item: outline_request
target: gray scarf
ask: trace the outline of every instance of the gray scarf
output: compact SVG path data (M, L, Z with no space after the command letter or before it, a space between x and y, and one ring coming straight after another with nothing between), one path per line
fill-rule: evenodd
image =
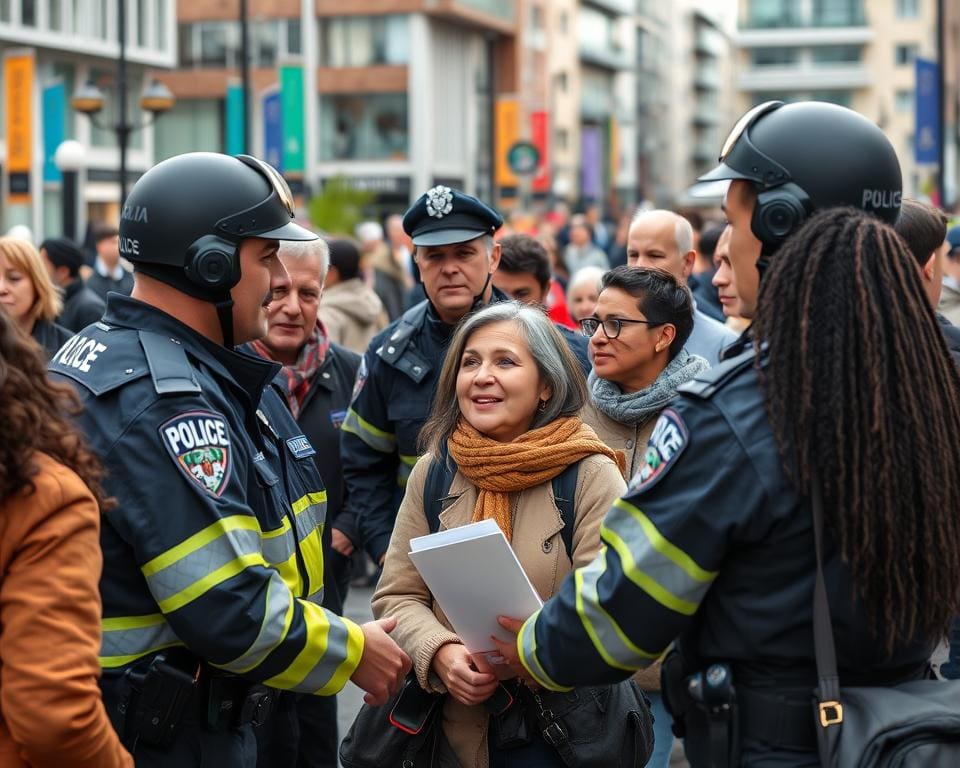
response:
M660 411L676 394L678 387L710 367L704 358L689 353L683 348L652 384L640 391L630 394L623 394L619 386L608 380L598 378L593 370L589 375L588 382L592 399L598 410L616 422L623 424L637 424L645 420L653 413Z

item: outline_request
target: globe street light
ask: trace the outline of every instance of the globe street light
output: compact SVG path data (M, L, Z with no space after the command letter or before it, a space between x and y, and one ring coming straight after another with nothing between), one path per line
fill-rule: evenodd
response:
M63 178L62 223L64 236L75 241L77 238L78 174L85 164L86 156L86 151L82 144L74 140L65 140L57 148L54 155L54 163L61 172Z

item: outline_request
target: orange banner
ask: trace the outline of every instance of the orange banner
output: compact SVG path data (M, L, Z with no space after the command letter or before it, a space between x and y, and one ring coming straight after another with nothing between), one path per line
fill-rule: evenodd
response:
M32 119L34 64L33 53L17 53L6 55L4 62L4 77L6 132L6 163L9 181L8 200L13 203L29 203L31 199L30 182L33 148L33 123Z
M496 105L496 129L495 134L496 142L495 157L496 183L498 187L517 187L519 183L518 178L511 169L507 159L509 149L520 139L520 106L518 100L514 98L499 98Z

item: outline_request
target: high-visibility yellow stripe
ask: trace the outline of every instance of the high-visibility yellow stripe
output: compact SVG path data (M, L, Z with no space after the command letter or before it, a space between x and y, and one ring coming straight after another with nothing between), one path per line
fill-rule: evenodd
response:
M362 418L351 408L341 426L342 431L356 436L372 449L382 453L390 454L394 453L396 446L396 439L394 435L377 428Z
M560 685L549 677L537 658L537 650L535 628L536 620L540 614L539 610L523 623L517 637L517 644L518 654L521 662L537 683L548 690L559 691L569 691L573 688Z
M292 508L295 515L299 515L308 508L314 505L326 504L327 500L327 492L324 490L317 492L309 492L292 503Z
M318 695L334 695L340 692L355 671L362 657L364 646L364 638L362 630L357 624L341 616L341 621L346 627L348 639L343 661L336 669L326 685L312 692Z
M276 529L268 531L261 531L261 539L272 539L283 535L292 528L289 521L285 515L282 519L280 527Z
M411 467L415 465L419 458L418 456L414 456L399 454L400 460L405 464Z
M176 641L149 648L137 653L123 656L99 656L99 663L102 669L113 669L123 667L141 658L168 648L175 647L180 647L184 645L181 641Z
M267 565L260 552L239 557L203 577L184 589L159 603L160 609L165 613L170 613L188 604L215 587L250 567Z
M317 612L309 611L310 607L317 607L307 603L301 603L303 620L306 625L306 632L307 642L289 666L282 672L265 681L263 684L283 690L290 690L296 688L317 665L321 663L328 650L328 640L330 629L330 624L327 613L320 608Z
M260 527L256 518L252 515L235 515L221 518L145 564L141 569L145 577L153 575L166 568L203 547L231 530L248 530L260 532Z
M112 631L142 628L159 625L165 623L165 619L162 613L125 617L118 617L102 618L101 625L103 631Z

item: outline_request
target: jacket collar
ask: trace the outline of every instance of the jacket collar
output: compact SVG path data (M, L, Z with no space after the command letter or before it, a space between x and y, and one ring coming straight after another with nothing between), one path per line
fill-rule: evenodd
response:
M189 355L207 365L220 376L245 392L254 406L258 406L263 390L280 370L280 366L254 355L229 349L213 342L161 310L151 305L121 294L109 293L107 301L107 308L102 321L105 325L142 330L147 330L167 335L182 345Z

